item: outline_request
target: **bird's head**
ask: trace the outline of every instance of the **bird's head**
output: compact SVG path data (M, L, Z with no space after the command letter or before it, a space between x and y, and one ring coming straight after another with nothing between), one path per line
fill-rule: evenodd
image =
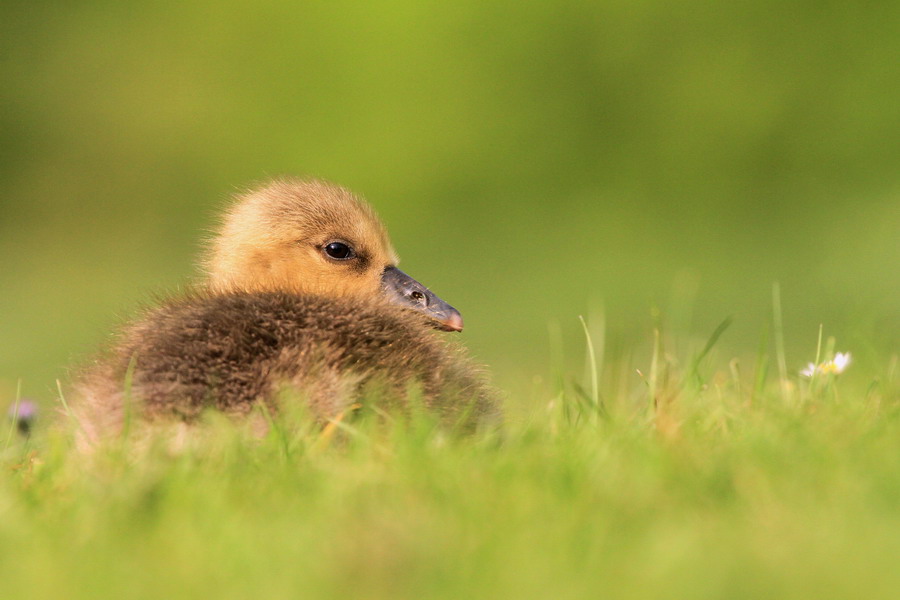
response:
M220 227L211 241L205 264L210 289L216 293L277 291L335 297L381 298L427 315L439 328L460 332L463 324L459 312L396 267L398 260L384 227L371 207L346 189L319 181L279 180L239 197L225 213Z

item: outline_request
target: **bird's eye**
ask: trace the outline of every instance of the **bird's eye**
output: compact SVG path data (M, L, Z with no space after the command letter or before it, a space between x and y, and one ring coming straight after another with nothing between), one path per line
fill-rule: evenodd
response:
M355 252L350 246L342 242L335 241L327 244L324 248L326 255L335 260L347 260L355 258Z

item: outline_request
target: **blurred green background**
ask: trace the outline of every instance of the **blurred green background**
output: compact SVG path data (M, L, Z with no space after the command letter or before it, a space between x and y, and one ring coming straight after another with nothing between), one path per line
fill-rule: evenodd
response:
M728 314L736 321L721 341L727 352L753 353L770 316L772 282L782 284L787 342L793 363L812 359L819 323L857 356L895 350L900 332L900 2L701 1L517 2L456 1L328 2L131 2L31 0L0 4L0 398L9 397L21 377L24 395L50 399L55 379L98 347L116 324L159 291L173 291L193 277L199 239L232 191L276 174L312 175L341 183L365 195L385 218L407 270L463 311L468 328L461 337L504 387L520 391L551 370L552 331L559 330L573 365L582 359L578 315L605 313L613 346L646 343L656 307L679 328L705 336Z

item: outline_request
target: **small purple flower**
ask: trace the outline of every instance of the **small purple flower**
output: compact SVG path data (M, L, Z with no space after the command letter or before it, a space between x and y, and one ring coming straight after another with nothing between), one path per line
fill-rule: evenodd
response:
M37 417L38 409L37 404L31 400L23 399L17 403L13 403L9 408L7 416L11 419L15 419L17 427L20 433L25 436L29 435Z

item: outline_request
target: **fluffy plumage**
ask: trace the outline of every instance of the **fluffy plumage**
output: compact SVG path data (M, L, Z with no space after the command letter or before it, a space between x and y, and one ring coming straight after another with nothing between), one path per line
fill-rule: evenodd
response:
M344 189L320 182L278 181L242 197L229 209L207 257L208 280L199 290L169 300L149 310L122 331L113 347L78 379L75 412L89 441L120 430L127 411L146 421L173 419L192 422L207 408L238 416L248 414L259 402L277 412L279 398L305 398L314 417L324 421L373 394L389 404L405 406L411 389L421 393L422 401L449 425L464 421L468 428L497 416L496 397L481 374L457 346L435 331L432 320L446 317L446 309L459 314L419 284L395 269L396 257L380 221L368 205ZM386 293L386 273L399 273L408 279L411 300ZM336 239L352 248L353 259L334 260L325 249Z

